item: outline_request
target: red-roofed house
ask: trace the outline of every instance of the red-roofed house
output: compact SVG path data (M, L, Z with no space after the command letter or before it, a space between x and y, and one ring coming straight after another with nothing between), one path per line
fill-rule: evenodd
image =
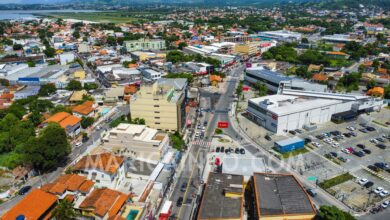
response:
M87 196L77 209L81 210L82 215L95 218L93 219L114 219L116 215L120 214L122 207L124 207L127 201L128 197L127 195L117 191L111 189L105 188L95 189L92 193Z
M81 127L80 122L81 122L81 118L74 116L69 113L65 112L60 112L53 115L43 122L42 121L41 127L45 127L48 123L53 122L58 123L61 127L65 129L66 133L71 137L77 136L80 132L81 131Z
M89 179L95 181L97 186L103 187L116 188L121 181L125 178L125 162L126 162L124 157L116 156L110 153L101 153L103 154L85 156L78 161L72 168L73 171L81 175L85 176Z
M14 206L8 211L0 218L2 220L15 220L19 216L24 216L26 220L30 220L50 219L51 215L51 212L55 207L57 203L57 196L46 192L40 189L34 189L29 193L18 203Z

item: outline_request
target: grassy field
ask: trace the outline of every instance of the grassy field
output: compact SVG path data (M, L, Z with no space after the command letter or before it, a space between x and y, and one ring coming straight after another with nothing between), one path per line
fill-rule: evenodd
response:
M345 174L342 174L333 178L326 180L320 183L319 184L320 187L324 189L327 189L337 185L345 182L349 180L353 179L353 177L352 175L348 173L343 173Z
M71 12L67 12L65 13L53 13L47 14L47 16L56 18L69 19L73 19L89 21L95 22L106 23L128 23L133 22L138 20L138 18L136 18L129 14L124 13L112 12L76 12L78 13Z

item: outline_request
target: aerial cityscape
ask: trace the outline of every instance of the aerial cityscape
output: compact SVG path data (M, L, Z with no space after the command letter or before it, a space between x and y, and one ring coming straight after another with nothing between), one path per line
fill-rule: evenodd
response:
M179 0L0 0L0 220L256 220L390 220L390 0Z

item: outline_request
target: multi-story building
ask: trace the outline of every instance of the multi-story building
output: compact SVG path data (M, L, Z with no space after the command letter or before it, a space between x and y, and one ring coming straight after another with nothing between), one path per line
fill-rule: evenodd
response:
M150 160L155 160L159 161L167 151L169 146L169 136L165 133L159 132L157 129L149 128L144 125L127 124L121 123L117 127L112 129L105 135L103 139L105 147L119 148L125 152L129 152L129 156L133 156L139 158L144 158Z
M161 78L152 85L143 85L137 93L132 96L132 100L130 102L130 112L132 118L141 118L145 120L147 126L160 130L171 131L181 131L182 128L185 121L185 108L187 85L187 79L171 79Z
M236 44L234 48L234 52L239 54L248 55L254 55L259 52L259 49L260 43L256 42L248 42L246 43Z
M126 48L127 51L130 52L137 51L152 50L164 50L166 49L165 40L161 39L145 39L144 38L137 40L127 41L125 42Z

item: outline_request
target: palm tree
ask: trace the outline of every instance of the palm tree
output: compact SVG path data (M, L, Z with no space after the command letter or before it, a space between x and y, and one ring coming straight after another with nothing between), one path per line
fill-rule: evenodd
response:
M65 199L61 201L60 201L56 208L53 211L53 217L57 220L64 220L75 219L77 216L77 214L73 208L72 203Z

